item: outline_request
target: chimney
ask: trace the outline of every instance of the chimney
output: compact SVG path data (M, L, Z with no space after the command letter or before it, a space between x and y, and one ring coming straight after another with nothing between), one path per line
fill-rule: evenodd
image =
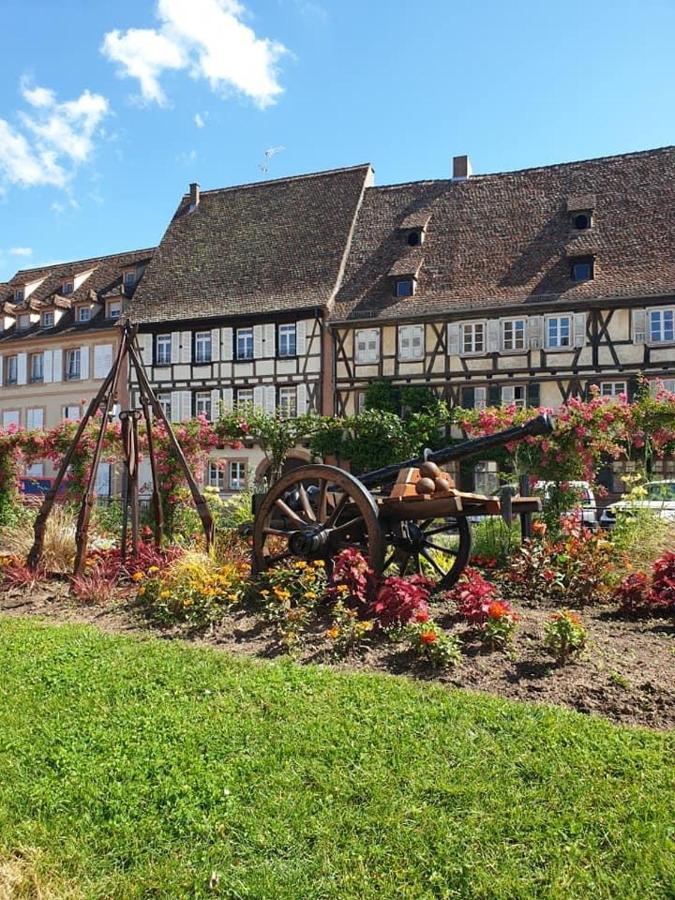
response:
M190 210L192 211L198 207L200 200L200 187L198 183L191 183L189 187L190 187Z
M467 155L453 157L453 180L465 180L471 177L472 173L471 161Z

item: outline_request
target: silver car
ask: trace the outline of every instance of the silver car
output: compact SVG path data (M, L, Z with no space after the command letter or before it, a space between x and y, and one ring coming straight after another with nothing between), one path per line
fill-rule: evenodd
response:
M631 510L640 509L650 509L660 518L675 522L675 481L662 480L649 482L644 485L646 496L642 499L631 499L619 501L604 509L600 518L600 526L607 529L614 527L618 515L625 514L630 516Z

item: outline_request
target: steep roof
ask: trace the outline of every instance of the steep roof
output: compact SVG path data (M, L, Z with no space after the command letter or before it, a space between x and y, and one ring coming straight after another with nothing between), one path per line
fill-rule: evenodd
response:
M191 210L189 195L183 197L136 294L130 312L137 322L146 323L237 315L256 315L278 310L304 309L329 304L338 285L359 203L372 171L368 164L326 172L201 192L199 204Z
M75 323L71 306L76 303L89 301L102 303L109 297L127 297L123 284L123 271L136 267L141 269L148 264L154 251L150 248L67 262L62 262L18 271L9 282L0 286L0 306L17 314L29 310L36 312L56 306L68 310L53 328L44 329L37 325L18 333L14 327L7 328L0 337L4 341L21 338L39 333L47 336L73 330L83 331L111 324L102 309L86 323ZM72 294L64 297L61 292L63 281L71 279L88 272L90 273ZM14 291L36 282L40 283L22 303L14 303Z
M542 301L566 301L675 293L675 146L645 152L499 174L475 176L463 181L439 180L367 189L362 203L344 275L331 315L334 320L406 317ZM404 230L411 222L422 223L429 216L423 246L414 250L423 256L413 297L394 298L392 275L410 266L400 261L411 255ZM587 254L595 256L594 280L574 283L570 278L570 258ZM593 205L593 227L577 233L570 227L570 212L584 208L584 203Z

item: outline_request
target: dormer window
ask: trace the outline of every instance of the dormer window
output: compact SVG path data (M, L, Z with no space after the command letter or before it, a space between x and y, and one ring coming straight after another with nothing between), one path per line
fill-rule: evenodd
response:
M398 278L395 280L394 289L395 296L400 298L412 296L414 293L414 279L411 277L407 277L403 278Z
M90 321L91 317L91 308L87 306L78 306L76 313L76 321L79 323L84 323Z
M43 328L49 328L53 327L55 323L54 312L52 311L42 312L41 320L41 324Z
M126 271L123 275L123 282L125 287L133 287L136 282L136 271Z
M30 328L30 314L23 314L18 316L17 323L17 330L24 331Z
M121 315L122 310L122 306L121 301L117 300L113 301L109 301L106 308L106 318L114 320L119 319Z
M420 246L423 241L423 230L420 228L416 228L409 231L407 237L407 241L408 245L413 247Z
M594 258L589 256L587 257L579 257L571 259L571 269L570 276L573 281L580 282L591 280L594 278Z
M62 286L62 290L61 292L63 296L68 296L72 294L74 290L74 285L73 281L68 280L63 282Z
M585 211L574 212L571 217L571 223L573 228L577 231L584 231L589 229L593 226L592 211L589 210Z
M23 288L17 288L14 292L14 303L22 303L24 300L24 296L25 296Z

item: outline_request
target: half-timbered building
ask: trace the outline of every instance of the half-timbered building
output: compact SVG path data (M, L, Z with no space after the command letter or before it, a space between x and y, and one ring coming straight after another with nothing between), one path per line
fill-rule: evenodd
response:
M555 407L573 395L584 395L595 384L603 395L632 394L639 374L675 390L675 147L494 175L472 175L467 157L455 158L452 179L367 188L362 202L342 284L332 309L330 326L335 344L335 413L354 413L362 404L367 386L373 378L391 379L395 384L428 385L452 403L474 408L497 404Z
M372 175L369 165L203 192L195 183L181 200L133 301L132 316L139 325L139 341L150 380L169 418L176 423L201 414L213 421L221 411L250 405L292 416L311 411L333 411L332 382L324 376L332 347L326 331L326 314L340 283L360 202ZM226 492L244 487L248 477L263 475L264 459L259 448L244 448L236 458L229 454L226 469L213 462L207 476L211 484Z

